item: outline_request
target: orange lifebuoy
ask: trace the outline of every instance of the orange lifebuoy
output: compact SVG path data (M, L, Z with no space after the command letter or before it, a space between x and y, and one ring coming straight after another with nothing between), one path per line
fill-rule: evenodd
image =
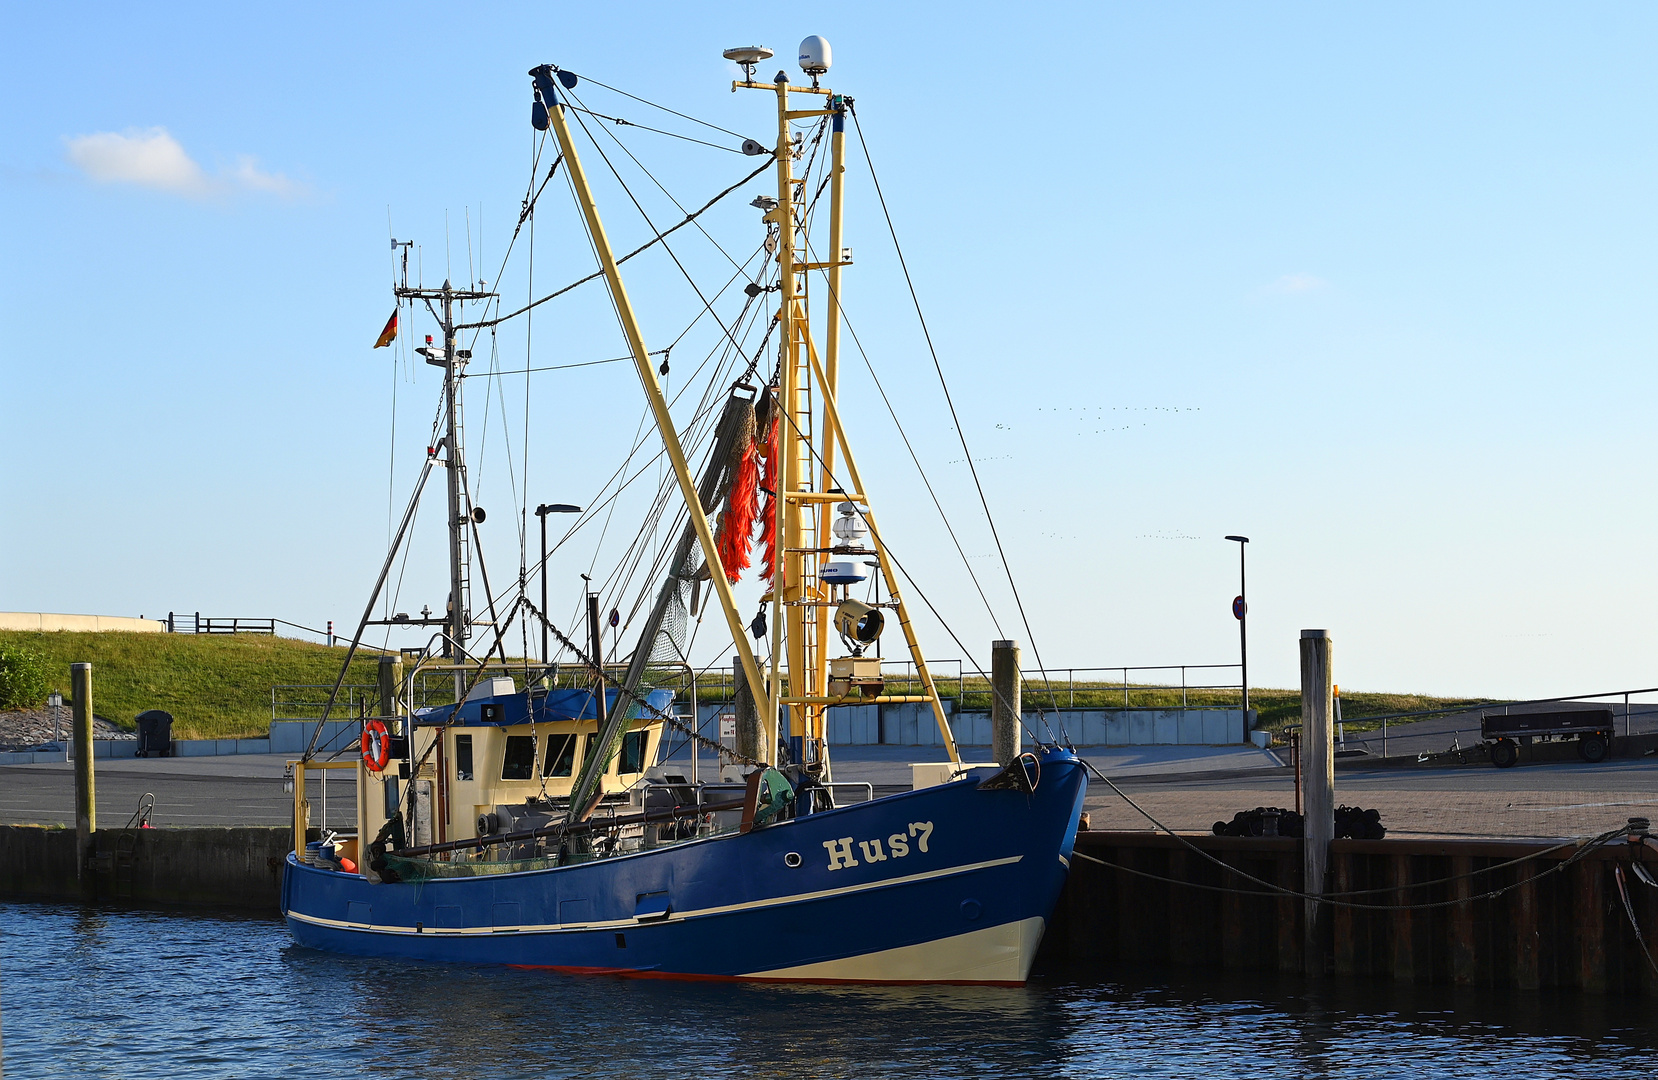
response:
M372 719L365 724L361 738L361 752L364 763L371 771L380 772L386 768L390 757L390 738L388 730L382 720Z

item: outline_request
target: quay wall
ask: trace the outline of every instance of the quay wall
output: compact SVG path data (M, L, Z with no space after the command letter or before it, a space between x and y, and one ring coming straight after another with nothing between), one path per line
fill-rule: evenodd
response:
M1621 867L1634 920L1648 943L1658 943L1658 889L1643 883L1631 864L1658 866L1658 852L1619 841L1572 860L1575 848L1556 849L1547 841L1416 838L1331 842L1328 889L1353 905L1332 908L1310 970L1327 976L1534 990L1554 989L1658 997L1658 977L1631 922L1617 876ZM1301 900L1252 883L1243 874L1295 891L1301 887L1301 840L1086 832L1079 834L1068 880L1042 945L1037 972L1087 974L1109 961L1241 971L1307 972ZM15 899L123 902L146 905L231 907L274 914L278 909L283 862L292 842L287 828L100 829L85 879L76 881L74 829L0 825L0 896Z
M1629 865L1638 860L1658 870L1658 852L1622 842L1601 847L1572 863L1573 847L1542 854L1555 845L1547 842L1473 839L1334 840L1330 846L1328 891L1352 893L1345 902L1369 907L1332 907L1311 971L1334 976L1531 990L1565 988L1597 993L1658 995L1658 978L1624 906L1616 874L1621 865L1631 907L1647 944L1658 943L1658 890L1641 882ZM1240 872L1287 889L1301 889L1300 839L1193 836L1182 841L1151 833L1079 833L1068 882L1041 948L1039 970L1084 970L1107 960L1167 964L1233 971L1305 971L1302 900L1268 890L1240 876Z
M96 830L88 873L77 882L75 829L25 825L0 825L0 896L16 899L86 900L186 906L195 905L241 908L273 913L279 909L282 862L292 847L292 830L285 827L229 827Z

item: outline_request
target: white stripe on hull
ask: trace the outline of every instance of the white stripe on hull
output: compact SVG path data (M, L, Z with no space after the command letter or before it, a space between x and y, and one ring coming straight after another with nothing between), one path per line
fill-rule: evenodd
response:
M750 973L744 978L785 981L935 982L1025 983L1045 928L1045 919L1033 917L929 942L889 949L846 958Z

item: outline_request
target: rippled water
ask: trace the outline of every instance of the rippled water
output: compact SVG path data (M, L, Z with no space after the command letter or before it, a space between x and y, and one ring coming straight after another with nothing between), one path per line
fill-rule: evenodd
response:
M1650 1077L1658 1072L1658 1028L1650 1004L1567 995L1514 994L1250 978L1207 978L1176 971L1116 970L1093 980L1047 977L1024 989L787 987L570 977L495 969L389 963L333 956L295 947L278 921L64 906L0 904L0 1003L5 1077L248 1077L404 1076L427 1078L769 1076L794 1078L949 1077L1331 1077Z

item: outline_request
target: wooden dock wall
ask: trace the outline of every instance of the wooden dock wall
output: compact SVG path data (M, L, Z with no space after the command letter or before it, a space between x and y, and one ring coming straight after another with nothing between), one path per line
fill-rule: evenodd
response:
M1374 889L1386 891L1342 898L1351 903L1395 907L1331 908L1315 973L1429 983L1654 995L1658 981L1625 912L1615 873L1622 864L1629 898L1648 947L1658 945L1658 890L1636 878L1629 865L1641 859L1658 875L1658 851L1619 840L1561 869L1574 850L1568 848L1511 866L1492 867L1547 850L1551 844L1500 840L1386 840L1331 842L1328 888L1333 892ZM1042 946L1041 968L1078 971L1103 961L1145 962L1237 971L1304 971L1303 900L1269 893L1228 867L1289 889L1302 888L1299 839L1188 836L1191 845L1227 864L1220 867L1171 837L1141 833L1082 833L1075 850L1121 869L1074 857L1069 880ZM1475 898L1501 888L1507 891L1493 898Z

